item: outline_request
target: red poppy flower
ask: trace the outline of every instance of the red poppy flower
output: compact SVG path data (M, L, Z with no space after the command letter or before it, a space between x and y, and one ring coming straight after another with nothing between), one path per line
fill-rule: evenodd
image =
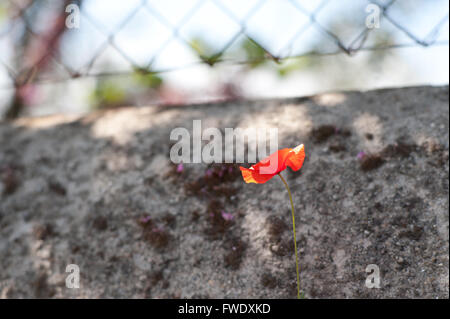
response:
M268 157L249 168L240 167L244 181L247 183L256 183L260 184L266 182L279 173L289 167L294 171L298 171L302 167L305 157L304 145L302 144L294 148L286 148L278 151L272 154Z

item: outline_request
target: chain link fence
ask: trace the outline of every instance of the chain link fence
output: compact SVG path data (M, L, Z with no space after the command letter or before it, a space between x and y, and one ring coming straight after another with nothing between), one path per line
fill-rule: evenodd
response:
M16 92L7 116L12 117L20 115L20 107L14 110L14 105L24 104L22 96L29 84L62 82L77 78L97 78L131 74L150 75L151 86L159 81L158 74L200 64L213 67L221 65L244 65L254 67L269 61L279 64L291 59L311 56L316 57L342 54L352 56L361 51L383 51L395 48L448 46L448 1L395 1L277 0L253 0L243 1L219 0L173 1L145 0L121 1L83 0L73 1L17 0L4 2L0 8L0 73L3 72L2 88L12 87ZM114 59L103 61L106 53L114 55Z

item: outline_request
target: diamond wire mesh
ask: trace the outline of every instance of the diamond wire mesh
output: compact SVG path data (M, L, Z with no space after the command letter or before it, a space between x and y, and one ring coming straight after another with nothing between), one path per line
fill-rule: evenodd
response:
M175 23L171 14L163 13L155 6L157 0L139 0L131 10L111 28L105 28L94 13L84 10L80 10L82 22L90 24L96 32L103 36L104 42L96 45L95 52L76 67L64 60L60 45L60 40L68 30L64 24L67 14L64 8L70 4L76 4L82 8L91 0L61 1L59 11L49 31L39 33L39 22L32 21L33 12L46 1L39 0L16 0L9 3L6 27L0 25L0 39L9 37L22 39L21 46L11 51L12 58L8 59L0 52L0 65L7 71L14 87L19 88L25 84L43 81L63 81L81 77L98 77L118 74L122 72L94 71L93 67L99 57L108 49L113 49L130 65L129 70L145 73L159 73L179 68L181 66L160 68L154 68L154 62L159 59L171 42L175 39L197 53L198 60L192 63L201 63L213 66L220 63L239 64L255 63L261 60L271 60L278 63L289 58L311 55L333 55L342 53L351 56L360 51L381 50L413 46L425 47L443 45L448 46L448 40L440 40L439 35L448 23L448 12L434 12L440 17L423 36L419 36L396 18L394 6L401 1L355 1L365 6L373 4L379 8L380 22L388 21L390 26L410 41L405 42L369 43L370 35L376 31L363 25L351 31L356 35L346 40L339 34L322 22L320 15L336 2L332 0L315 1L283 0L276 2L268 0L249 1L250 5L243 14L237 14L235 10L230 9L229 2L225 0L198 0L182 14ZM153 19L171 34L153 50L150 60L137 62L127 51L127 47L120 46L119 35L137 16L147 14L149 19ZM220 45L207 53L196 49L192 39L187 38L183 29L194 20L196 16L207 4L220 11L233 27L233 32L224 38L216 37ZM298 27L290 23L289 30L267 35L255 34L252 30L252 21L263 11L277 10L277 6L284 6L289 14L294 14L299 23ZM313 29L331 44L332 49L323 51L315 49L300 51L291 48L301 46L304 35ZM238 40L243 38L250 42L263 53L255 57L236 58L227 56L227 52ZM45 66L50 63L57 64L62 72L49 72ZM288 40L277 47L271 44L288 36ZM269 20L266 24L262 23L260 28L268 30L277 26L268 26ZM340 1L339 7L350 5L356 2ZM363 10L358 18L365 19L368 13ZM32 47L33 40L40 40L40 46ZM20 37L14 33L22 33ZM40 77L43 72L46 76Z

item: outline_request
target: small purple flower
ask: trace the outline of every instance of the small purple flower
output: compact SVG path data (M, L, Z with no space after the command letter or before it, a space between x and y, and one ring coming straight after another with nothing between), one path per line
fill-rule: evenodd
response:
M366 155L366 153L364 151L360 151L357 155L358 160L362 160Z
M233 168L231 165L228 169L228 173L232 173L233 172Z
M211 177L213 174L213 173L212 169L207 169L205 174L206 174L207 177Z
M151 217L147 215L147 216L142 217L138 220L143 224L144 224L148 223L151 219Z
M228 213L222 210L221 212L222 218L226 220L226 221L230 221L234 219L234 216L230 213Z
M183 163L180 163L178 164L176 169L177 173L182 173L184 169Z

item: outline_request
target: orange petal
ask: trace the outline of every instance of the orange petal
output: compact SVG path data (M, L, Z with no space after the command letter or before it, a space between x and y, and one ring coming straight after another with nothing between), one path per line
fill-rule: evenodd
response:
M274 175L287 168L286 167L285 163L288 155L291 150L290 148L286 148L275 152L268 157L256 164L252 166L259 174L264 175Z
M266 182L272 178L277 173L271 174L261 174L256 170L252 167L248 169L249 168L240 167L241 172L244 180L247 183L254 183L261 184Z
M298 171L302 166L305 158L304 145L302 144L293 149L287 148L275 152L263 160L248 168L240 167L244 181L247 183L256 183L260 184L268 181L274 176L284 170L288 166L295 171Z
M305 152L303 143L292 150L288 155L286 161L286 165L290 167L292 170L297 171L301 168L304 162L305 156Z

